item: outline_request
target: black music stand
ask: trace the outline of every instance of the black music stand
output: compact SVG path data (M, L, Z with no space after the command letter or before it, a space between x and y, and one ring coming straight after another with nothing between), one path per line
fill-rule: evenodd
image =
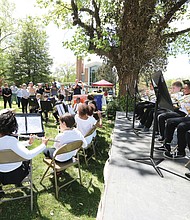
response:
M18 125L18 134L28 135L33 134L34 134L40 137L44 136L44 134L45 134L43 125L41 115L38 113L34 113L26 114L19 113L15 114L15 115Z
M129 160L131 160L149 165L152 165L154 169L155 169L159 176L163 177L163 175L161 171L159 170L162 168L158 167L158 164L162 162L165 158L155 158L154 155L155 134L156 128L156 124L158 105L161 107L168 109L173 110L173 107L171 99L169 94L161 71L159 71L155 73L152 78L152 82L154 89L156 97L156 101L154 111L154 117L153 128L151 144L150 153L149 157L139 158L129 158Z
M122 131L132 130L137 136L139 136L139 132L136 128L135 130L135 112L137 99L138 89L137 81L135 79L134 88L134 92L135 90L134 95L134 108L132 122L132 126L130 128L122 129ZM126 119L128 115L128 97L127 99L127 103L126 114ZM129 90L127 96L127 98L129 94L130 96ZM130 118L129 120L131 120Z
M30 96L28 100L29 104L30 107L38 109L39 108L39 104L36 98L34 98L36 97L32 98Z
M40 101L41 108L42 112L49 112L53 111L53 109L51 101Z
M129 97L131 97L128 86L126 84L126 112L125 116L119 117L119 119L126 118L130 121L131 119L132 118L128 116L129 108Z

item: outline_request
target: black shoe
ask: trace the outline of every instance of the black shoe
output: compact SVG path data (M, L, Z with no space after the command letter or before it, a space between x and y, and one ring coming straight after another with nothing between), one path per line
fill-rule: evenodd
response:
M155 151L162 152L170 152L171 150L171 148L169 144L165 144L160 147L155 147Z
M164 141L164 137L160 136L157 140L160 142L163 142Z
M5 194L5 193L2 189L2 187L0 187L0 192L1 190L0 194L0 198L3 198Z
M144 127L141 132L146 133L150 132L149 131L149 128L145 127Z
M140 123L139 124L137 127L137 129L141 129L144 128L144 125Z
M21 183L17 183L19 184L15 184L15 187L23 187L23 184Z
M169 159L181 159L185 158L186 154L184 152L183 154L178 152L176 154L174 151L174 154L172 154L169 152L165 152L163 153L164 157L165 157Z
M190 181L190 173L185 173L185 175Z

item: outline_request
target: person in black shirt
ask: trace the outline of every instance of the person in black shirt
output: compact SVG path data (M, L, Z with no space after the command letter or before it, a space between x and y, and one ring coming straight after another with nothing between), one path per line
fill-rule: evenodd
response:
M12 92L10 88L9 89L7 82L6 84L5 82L4 87L2 91L2 94L4 103L4 107L6 110L7 101L9 103L9 107L12 108L11 100Z
M38 90L37 88L36 93L43 95L44 91L43 86L42 88L42 83L39 83L38 86Z
M83 88L84 87L82 81L78 82L80 81L77 79L75 81L75 86L74 84L73 89L74 95L81 95L81 91Z

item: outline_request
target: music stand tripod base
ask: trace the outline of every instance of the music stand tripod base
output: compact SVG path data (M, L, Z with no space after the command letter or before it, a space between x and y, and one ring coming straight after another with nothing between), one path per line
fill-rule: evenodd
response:
M148 165L154 166L153 167L156 171L159 176L163 178L164 177L162 173L157 165L163 161L165 159L163 158L155 158L149 157L146 157L142 158L128 158L128 160L130 160L134 161Z

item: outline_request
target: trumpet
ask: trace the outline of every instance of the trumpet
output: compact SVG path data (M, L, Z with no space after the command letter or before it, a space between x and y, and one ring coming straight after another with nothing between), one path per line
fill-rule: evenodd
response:
M29 140L30 136L30 135L17 134L13 134L12 136L16 137L20 138L18 137L24 138L28 138ZM47 137L48 141L57 142L61 142L58 140L56 140L52 138L48 138ZM43 137L38 137L37 135L33 135L34 138L38 140L42 140Z

